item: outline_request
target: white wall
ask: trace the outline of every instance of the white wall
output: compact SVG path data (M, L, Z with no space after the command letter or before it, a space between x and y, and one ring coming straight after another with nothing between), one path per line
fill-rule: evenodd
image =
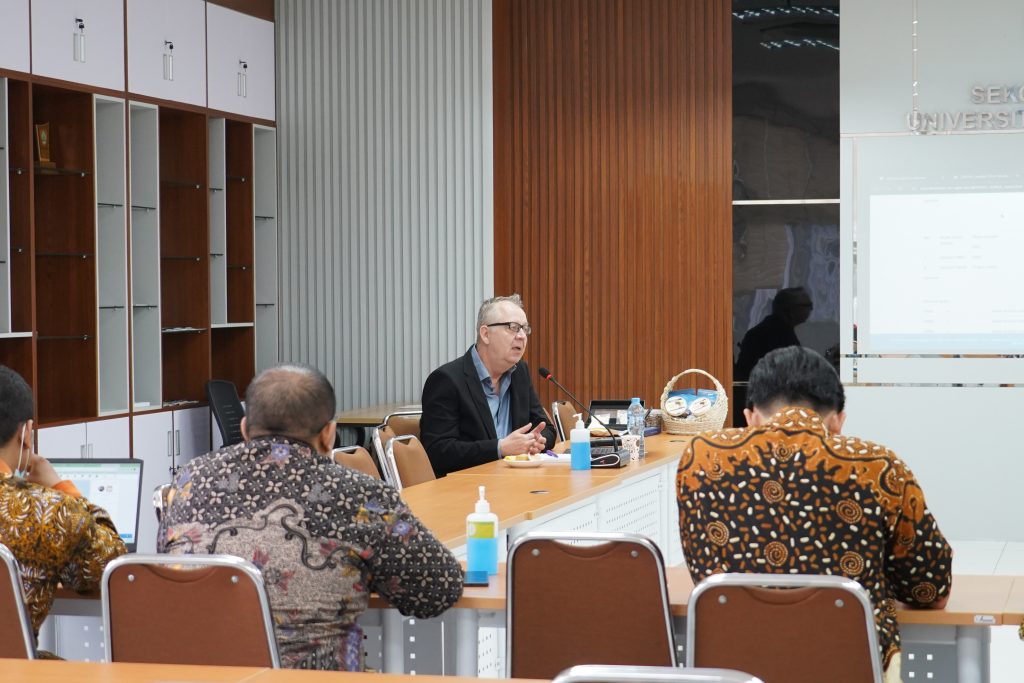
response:
M472 340L476 306L493 291L493 207L491 5L490 0L292 0L277 3L278 115L280 168L282 359L308 362L321 368L334 382L342 409L390 401L418 401L425 376L436 366L464 352Z
M1024 82L1024 4L1016 0L860 0L843 4L841 26L841 227L842 258L841 323L842 375L849 388L848 432L890 445L908 462L921 481L929 503L946 535L961 540L1024 540L1017 503L1024 472L1024 450L1017 436L1019 414L1024 413L1024 382L1024 359L1007 347L953 357L937 349L926 352L865 354L864 342L871 320L870 196L879 190L878 178L885 173L966 178L954 192L969 193L996 181L974 177L1021 165L1019 151L1024 153L1024 128L993 130L984 126L916 135L908 127L909 112L1018 111L1024 104L989 105L970 102L970 87L980 84L1019 84ZM981 306L997 293L966 273L959 282ZM884 294L893 301L909 300L907 290L898 286ZM1024 192L1017 180L1006 180L1004 192ZM896 258L887 276L905 275ZM854 327L860 330L860 349L854 348Z

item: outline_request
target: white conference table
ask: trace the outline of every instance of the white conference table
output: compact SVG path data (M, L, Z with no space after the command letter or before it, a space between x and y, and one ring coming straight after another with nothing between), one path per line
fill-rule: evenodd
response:
M501 526L500 548L507 548L509 541L528 531L625 531L645 534L659 545L668 565L670 597L680 634L692 582L682 563L675 497L675 473L677 460L689 438L663 434L649 438L647 459L624 468L573 472L565 465L547 465L534 469L511 469L498 461L453 474L445 478L406 489L402 496L415 514L459 557L465 557L465 515L473 509L479 484L487 486L488 498ZM413 657L425 665L438 641L418 636L415 644L409 642L408 632L442 631L442 622L455 630L454 673L462 676L503 675L503 643L498 635L504 626L505 593L503 576L486 588L467 588L463 598L450 613L435 620L421 620L413 627L395 610L375 598L362 622L370 629L381 629L381 668L388 673L403 673ZM1003 624L1003 610L1010 597L1012 577L961 577L956 578L950 603L945 610L902 610L899 615L906 639L918 627L941 630L955 643L959 683L983 683L987 669L989 627ZM99 615L99 601L64 596L56 601L53 614ZM490 628L492 641L481 660L480 637Z

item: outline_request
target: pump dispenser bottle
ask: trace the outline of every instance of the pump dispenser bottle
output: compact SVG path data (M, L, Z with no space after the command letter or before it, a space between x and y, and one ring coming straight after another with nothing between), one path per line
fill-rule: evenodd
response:
M572 470L587 470L591 469L591 458L590 433L584 424L582 418L582 414L576 414L577 420L575 428L570 431L571 467Z
M492 576L497 574L497 552L498 520L496 515L490 511L490 506L485 497L485 486L479 486L479 499L476 503L475 511L467 516L467 571L485 571Z

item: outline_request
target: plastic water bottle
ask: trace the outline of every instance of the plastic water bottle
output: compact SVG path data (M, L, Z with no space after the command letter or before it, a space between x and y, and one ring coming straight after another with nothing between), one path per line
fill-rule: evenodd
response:
M638 397L633 397L631 401L630 405L627 411L627 433L638 436L640 459L645 458L645 443L644 439L645 425L645 410Z

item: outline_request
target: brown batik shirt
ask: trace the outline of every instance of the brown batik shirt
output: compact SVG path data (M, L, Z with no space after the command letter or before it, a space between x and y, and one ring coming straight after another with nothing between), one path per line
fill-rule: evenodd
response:
M861 582L872 600L884 665L900 650L895 601L925 608L950 593L952 551L927 508L922 492L909 468L888 449L870 442L827 432L818 414L808 408L787 408L774 415L767 425L697 435L680 460L677 478L681 538L688 566L695 583L713 574L722 572L835 574Z
M395 489L376 479L334 463L331 457L314 452L308 444L283 437L265 437L227 447L189 462L175 480L170 502L160 525L159 551L175 554L232 554L253 562L261 572L267 588L282 665L288 668L361 670L363 635L355 620L367 607L371 591L378 593L403 613L421 618L434 617L453 605L462 594L463 572L457 560L408 509Z

